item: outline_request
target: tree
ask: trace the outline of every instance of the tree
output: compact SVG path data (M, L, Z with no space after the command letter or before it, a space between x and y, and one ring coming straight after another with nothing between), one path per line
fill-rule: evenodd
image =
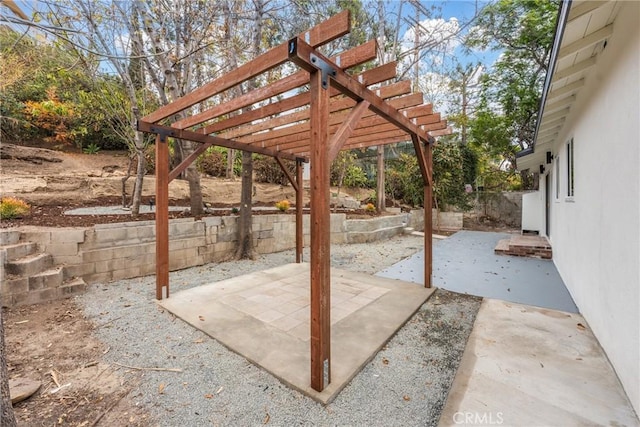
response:
M483 8L478 18L477 26L466 39L466 44L471 48L494 49L502 52L493 69L483 77L481 99L476 118L470 124L473 144L486 152L501 158L503 168L511 169L515 167L515 153L530 147L533 143L539 104L544 81L547 71L559 1L500 0Z

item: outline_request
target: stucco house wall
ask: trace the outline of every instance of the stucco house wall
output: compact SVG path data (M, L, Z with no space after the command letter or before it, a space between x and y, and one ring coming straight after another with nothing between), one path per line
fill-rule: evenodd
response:
M554 261L575 302L611 361L636 412L640 413L640 137L640 2L623 2L614 24L614 31L606 47L599 55L595 69L590 72L553 150L554 162L546 171L551 174L550 236ZM568 143L573 137L574 148L574 197L568 197ZM541 191L544 198L544 186L541 178Z

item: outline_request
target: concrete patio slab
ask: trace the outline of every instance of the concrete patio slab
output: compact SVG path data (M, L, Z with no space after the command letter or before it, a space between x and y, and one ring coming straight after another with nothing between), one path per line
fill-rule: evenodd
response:
M579 312L555 266L552 261L539 259L498 255L493 252L498 241L510 237L505 233L461 231L444 240L434 241L433 250L433 286L456 292L497 299L547 308L572 312ZM405 281L424 284L424 250L376 274L381 277L400 278Z
M172 294L170 298L157 302L162 306L191 325L201 330L252 362L264 368L286 384L325 404L329 403L425 302L434 291L414 284L332 268L331 319L331 382L321 393L310 388L310 314L309 263L286 265L198 287Z
M440 419L440 426L461 425L498 425L521 426L546 425L579 426L590 425L636 426L640 424L606 356L581 315L494 300L485 299L481 306L445 406Z

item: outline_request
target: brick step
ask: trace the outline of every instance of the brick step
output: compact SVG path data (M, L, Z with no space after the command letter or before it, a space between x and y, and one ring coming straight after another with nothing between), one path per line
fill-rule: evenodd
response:
M16 306L40 303L70 297L83 293L87 289L87 285L82 278L73 278L54 288L45 288L23 292L8 294L2 293L2 305L7 306Z
M5 264L5 270L7 274L23 276L32 276L48 269L53 266L53 259L51 255L46 253L40 254L29 255L25 257L10 261Z
M0 246L9 245L15 244L19 242L21 233L19 231L11 230L0 230Z
M21 242L23 243L18 243L1 246L3 247L1 249L6 251L6 260L11 261L31 255L35 254L37 251L37 244L32 242Z
M534 257L544 259L552 259L552 248L546 239L540 237L516 236L509 239L504 239L499 241L494 250L496 254L516 256L527 257Z

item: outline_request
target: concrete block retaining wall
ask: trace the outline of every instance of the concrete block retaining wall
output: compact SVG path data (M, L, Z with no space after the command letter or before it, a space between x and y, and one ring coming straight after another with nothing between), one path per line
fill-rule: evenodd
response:
M440 212L436 209L432 209L432 222L434 230L458 231L463 228L463 214L460 212Z
M67 277L81 277L88 283L104 282L155 274L155 221L139 221L122 223L97 225L87 228L50 229L33 227L22 229L20 240L37 243L39 251L52 255L54 264L64 265ZM221 217L207 217L197 220L190 218L169 220L170 239L170 271L228 259L235 253L237 242L237 216ZM361 243L384 239L403 233L405 227L424 229L422 209L410 213L362 220L347 220L345 214L331 214L331 242L335 244L350 243ZM295 248L295 216L289 214L253 215L253 231L254 245L258 253L271 253ZM303 215L304 246L310 245L310 224L309 215Z
M481 214L500 221L515 228L521 228L522 212L522 206L523 192L483 192L476 203L476 208Z

